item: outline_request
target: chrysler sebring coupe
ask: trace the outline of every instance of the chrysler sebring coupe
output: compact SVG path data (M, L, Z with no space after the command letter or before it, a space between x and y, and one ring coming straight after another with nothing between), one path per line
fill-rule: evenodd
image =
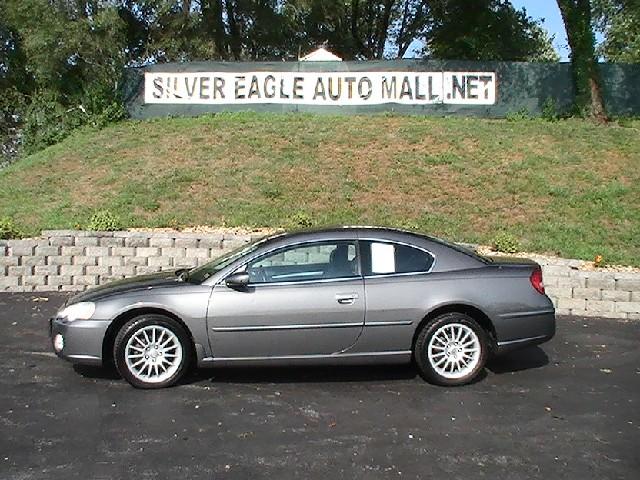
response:
M114 364L121 375L135 388L157 388L176 384L190 366L275 365L414 363L424 380L448 386L467 384L479 376L490 356L547 341L555 334L555 314L552 302L545 294L540 265L526 259L484 258L474 252L425 235L383 228L348 227L277 235L253 242L200 267L131 278L101 286L71 298L50 322L50 335L56 355L77 364L98 365Z

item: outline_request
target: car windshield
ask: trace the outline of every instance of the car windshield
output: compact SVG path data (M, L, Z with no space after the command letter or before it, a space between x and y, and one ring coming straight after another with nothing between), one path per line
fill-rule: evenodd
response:
M201 283L212 276L214 274L223 269L241 257L254 251L271 237L263 237L253 242L239 247L217 258L213 261L199 267L189 270L185 276L185 280L191 283Z

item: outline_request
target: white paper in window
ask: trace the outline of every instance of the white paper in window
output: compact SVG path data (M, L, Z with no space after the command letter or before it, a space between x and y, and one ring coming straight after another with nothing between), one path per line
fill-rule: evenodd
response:
M372 273L374 274L395 273L395 248L393 244L375 243L371 243L371 259Z

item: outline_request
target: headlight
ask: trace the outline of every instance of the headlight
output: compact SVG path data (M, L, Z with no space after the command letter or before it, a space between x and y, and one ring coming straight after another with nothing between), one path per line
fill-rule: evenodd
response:
M91 318L95 311L95 304L92 302L80 302L69 306L60 311L57 316L60 318L65 318L67 321L84 320Z

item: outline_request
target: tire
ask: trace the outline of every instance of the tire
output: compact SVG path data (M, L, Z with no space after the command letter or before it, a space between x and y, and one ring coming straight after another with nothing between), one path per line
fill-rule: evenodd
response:
M429 383L445 386L456 386L468 384L477 379L484 369L489 353L487 333L470 317L462 313L453 312L440 315L425 325L419 333L414 346L414 358L420 374Z
M172 318L156 314L149 314L136 317L127 322L120 330L114 342L114 356L116 367L121 376L136 388L153 389L168 387L174 385L181 379L188 369L192 354L191 340L184 328Z

